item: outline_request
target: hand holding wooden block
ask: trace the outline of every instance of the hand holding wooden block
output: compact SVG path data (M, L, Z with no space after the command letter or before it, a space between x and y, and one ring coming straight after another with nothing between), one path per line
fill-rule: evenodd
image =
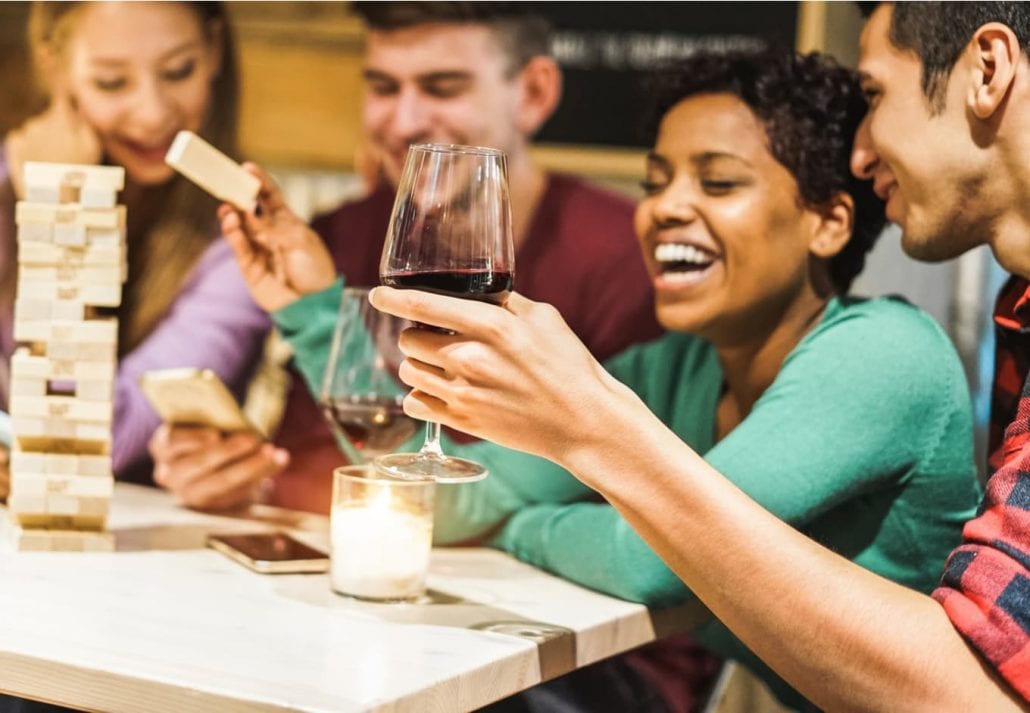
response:
M166 163L198 185L216 198L231 203L241 210L250 211L256 206L260 183L259 179L248 172L224 154L192 132L183 130L178 133L165 158Z

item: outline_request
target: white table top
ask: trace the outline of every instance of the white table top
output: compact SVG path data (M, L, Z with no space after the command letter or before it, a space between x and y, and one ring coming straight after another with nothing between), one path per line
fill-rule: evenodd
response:
M705 614L697 605L654 620L646 608L583 589L493 550L474 548L434 549L428 584L433 602L424 604L379 604L355 601L330 592L327 575L258 575L203 545L207 533L284 527L326 550L328 522L325 518L262 507L252 508L247 519L209 516L176 506L165 492L118 483L109 521L118 545L115 553L0 552L0 691L77 707L105 710L180 711L184 710L459 711L479 707L576 668L654 639L656 626L663 633L697 623Z

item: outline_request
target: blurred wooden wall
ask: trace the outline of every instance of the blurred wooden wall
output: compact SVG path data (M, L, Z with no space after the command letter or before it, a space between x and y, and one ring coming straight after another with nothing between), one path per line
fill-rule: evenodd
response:
M350 13L348 3L283 2L279 3L240 2L228 4L237 34L242 79L241 145L246 155L266 163L286 166L348 170L352 168L356 149L361 139L360 120L361 76L364 34L360 20Z
M360 139L361 73L364 33L360 20L352 14L347 2L232 2L228 6L238 41L242 82L241 145L246 156L263 163L287 168L350 171ZM6 132L40 107L40 98L34 93L23 39L28 3L0 2L0 132ZM799 48L829 50L852 62L860 20L851 3L801 2L799 7L797 34ZM534 148L535 156L545 166L596 177L636 181L643 167L643 150L569 145L547 145Z
M17 126L26 118L42 108L44 100L35 89L31 76L30 62L24 39L29 3L0 2L0 137Z

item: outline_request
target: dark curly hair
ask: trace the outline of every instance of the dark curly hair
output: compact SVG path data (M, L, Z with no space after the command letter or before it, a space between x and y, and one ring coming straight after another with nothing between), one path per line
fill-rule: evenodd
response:
M662 117L678 102L698 94L729 93L741 99L764 125L773 157L791 173L797 182L801 202L808 207L820 207L841 191L850 194L855 204L854 225L851 238L842 251L829 261L830 276L839 293L846 293L864 265L865 259L885 225L884 204L874 195L871 182L857 179L850 171L850 157L854 134L868 109L855 73L826 56L816 53L801 55L783 48L764 46L758 48L700 52L658 72L649 85L656 102L651 128L654 136Z

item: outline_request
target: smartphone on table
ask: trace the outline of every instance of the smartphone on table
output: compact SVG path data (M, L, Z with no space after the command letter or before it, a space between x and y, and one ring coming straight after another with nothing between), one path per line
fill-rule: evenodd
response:
M300 541L283 532L239 534L211 534L207 541L208 546L226 555L256 572L267 574L322 573L329 570L329 558L327 554Z
M183 425L208 426L227 433L242 431L260 432L246 417L242 408L228 388L213 370L198 368L174 368L144 372L139 381L142 390L163 421L170 424Z

